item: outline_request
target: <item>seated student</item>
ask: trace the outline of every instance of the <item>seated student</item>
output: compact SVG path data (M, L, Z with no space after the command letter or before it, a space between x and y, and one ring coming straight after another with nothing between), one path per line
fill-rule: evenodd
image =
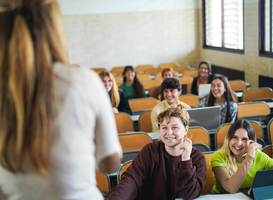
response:
M188 105L178 100L180 93L181 95L182 90L182 86L180 82L177 78L168 78L166 79L165 79L161 85L161 86L165 100L164 100L158 104L154 107L151 113L151 119L153 130L153 132L157 132L159 131L157 118L158 114L165 110L171 106L173 105L182 104L186 109L190 109L192 108Z
M197 95L198 95L198 89L200 84L208 84L212 82L212 80L215 76L215 74L211 74L211 63L208 61L201 61L199 65L198 72L198 77L194 78L193 83L192 81L191 93Z
M108 93L112 104L112 108L114 113L125 112L131 115L132 115L132 112L127 99L123 92L117 88L116 82L111 72L103 71L99 73L99 75Z
M138 80L137 75L133 67L131 66L127 66L124 68L123 75L123 84L118 87L124 92L124 93L128 100L130 99L137 98L141 98L145 96L144 89L144 88L140 81Z
M188 138L186 138L189 122L189 115L184 106L179 104L175 107L169 108L158 115L157 119L157 123L160 129L160 137L161 139L148 144L139 152L132 162L127 171L123 173L120 183L108 193L104 196L106 200L130 200L134 199L143 200L172 200L178 198L182 198L186 200L197 198L202 194L206 179L206 162L204 156L201 151L193 147L192 146L192 141Z
M258 170L262 170L266 169L273 168L273 159L272 159L264 153L258 150L258 149L262 147L261 145L255 142L256 138L255 133L251 124L246 120L239 120L233 123L229 129L223 145L222 149L214 153L211 159L211 164L215 177L215 184L213 187L212 193L236 193L240 188L244 188L251 187L254 180L255 175ZM247 152L246 156L243 155Z
M175 73L172 68L164 68L162 72L162 77L164 81L165 79L175 77ZM164 100L163 90L162 92L161 87L160 85L157 90L157 96L158 100L162 100L160 101Z
M197 107L216 106L221 106L221 115L220 124L221 124L229 122L233 122L236 120L237 110L237 105L233 98L231 89L227 80L224 76L216 76L218 77L214 77L211 86L211 90L209 96L204 97L199 103Z

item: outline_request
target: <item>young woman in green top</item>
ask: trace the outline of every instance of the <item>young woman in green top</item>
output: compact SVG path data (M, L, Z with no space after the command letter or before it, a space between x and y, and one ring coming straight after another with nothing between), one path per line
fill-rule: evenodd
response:
M211 159L211 164L215 177L215 184L213 187L212 193L236 193L240 188L244 188L251 187L253 183L256 172L260 170L268 169L273 168L273 159L268 156L264 153L260 151L261 145L256 142L255 133L251 124L246 120L239 120L234 122L229 129L223 145L222 149L214 153Z
M144 88L140 81L138 80L137 75L133 67L131 66L127 66L124 68L123 75L123 84L119 87L124 93L128 100L131 99L136 98L140 98L144 97Z

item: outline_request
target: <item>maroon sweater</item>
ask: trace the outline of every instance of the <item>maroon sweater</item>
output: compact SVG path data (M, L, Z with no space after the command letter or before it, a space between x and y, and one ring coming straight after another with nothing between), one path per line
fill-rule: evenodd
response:
M193 147L191 154L191 159L187 161L181 161L181 156L172 156L167 153L165 149L163 141L158 140L145 146L138 154L133 161L130 167L122 174L121 181L118 185L105 195L105 200L132 200L136 199L143 200L161 200L173 200L176 198L182 198L185 200L193 199L198 197L202 194L206 179L206 163L205 158L201 151Z

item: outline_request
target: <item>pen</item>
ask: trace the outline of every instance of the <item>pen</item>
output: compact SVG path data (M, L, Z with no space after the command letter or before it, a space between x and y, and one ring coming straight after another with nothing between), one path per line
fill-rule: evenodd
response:
M247 154L247 152L243 154L242 157L245 157Z

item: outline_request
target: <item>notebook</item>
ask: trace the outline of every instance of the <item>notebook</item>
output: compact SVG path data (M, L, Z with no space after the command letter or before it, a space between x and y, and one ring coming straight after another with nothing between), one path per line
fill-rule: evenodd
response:
M200 86L199 84L198 95L199 99L202 99L203 98L210 93L211 84L201 84Z
M273 169L266 169L268 170L263 170L257 171L257 172L254 179L250 195L249 196L248 192L250 188L241 188L240 191L244 194L252 199L257 200L259 200L273 198Z
M212 107L208 107L196 108L187 110L190 116L190 121L189 126L201 126L208 130L210 134L211 133L215 133L216 129L219 127L220 123L220 106L210 106Z

